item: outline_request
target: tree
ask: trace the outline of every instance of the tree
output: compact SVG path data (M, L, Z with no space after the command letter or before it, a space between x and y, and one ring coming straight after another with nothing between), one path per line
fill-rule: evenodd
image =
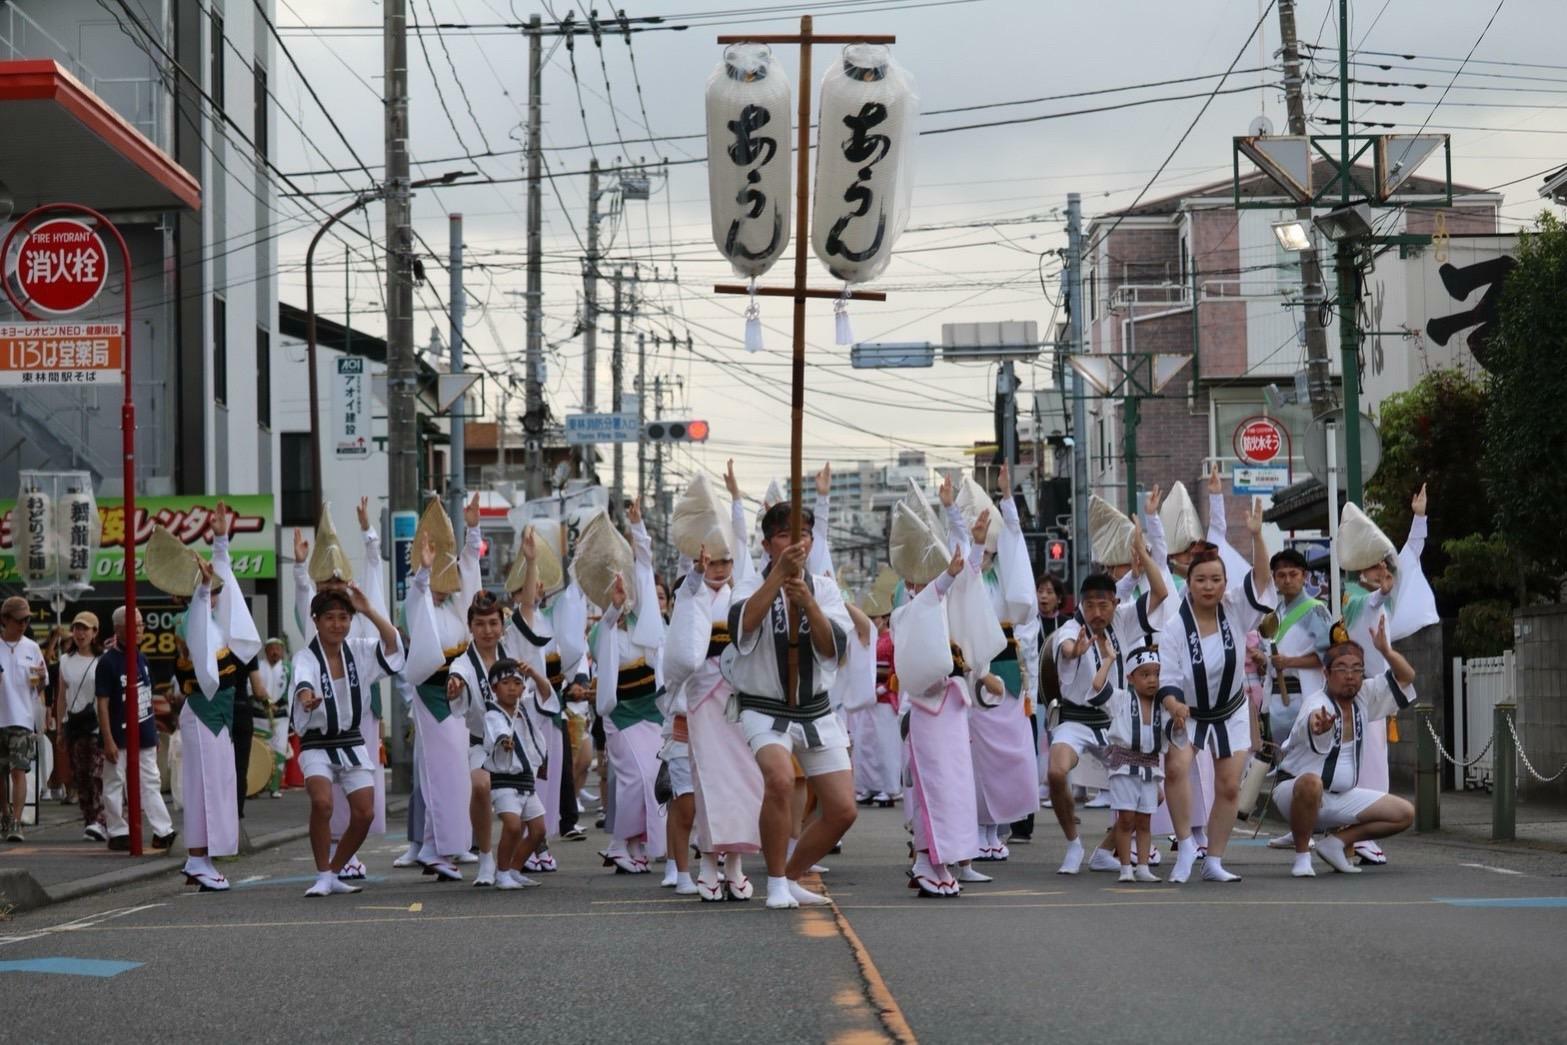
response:
M1411 497L1426 483L1430 502L1428 545L1424 557L1427 576L1440 576L1450 563L1445 545L1453 539L1492 531L1495 512L1482 477L1481 461L1475 447L1475 434L1484 430L1488 396L1486 381L1454 368L1430 372L1409 390L1388 397L1381 405L1379 426L1382 440L1382 462L1377 472L1366 484L1368 509L1375 522L1397 543L1408 533L1412 514Z
M1567 403L1567 226L1543 212L1532 231L1519 235L1516 266L1502 288L1497 335L1492 339L1488 365L1492 375L1484 435L1484 462L1490 498L1496 509L1496 531L1519 556L1558 577L1567 569L1567 550L1562 515L1567 499L1567 427L1562 424L1561 412ZM1520 563L1518 602L1526 601Z
M1445 616L1458 616L1454 639L1457 654L1467 657L1494 656L1513 646L1512 612L1520 591L1526 592L1524 602L1540 601L1555 588L1550 575L1526 562L1499 536L1476 533L1446 541L1443 548L1448 563L1441 573L1432 573L1433 587Z

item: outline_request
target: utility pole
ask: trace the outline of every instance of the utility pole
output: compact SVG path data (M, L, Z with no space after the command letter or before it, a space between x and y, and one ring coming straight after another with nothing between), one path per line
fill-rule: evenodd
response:
M463 281L462 214L452 212L449 216L450 332L449 337L450 373L457 374L463 373L463 328L465 303ZM448 502L454 532L461 532L465 497L465 397L461 397L450 414L450 472L448 482Z
M386 321L388 349L388 392L389 507L391 519L399 512L418 512L419 504L418 456L416 406L416 374L413 343L413 312L411 203L409 177L406 0L385 0L383 7L386 177L385 236L387 255ZM393 787L406 790L411 784L411 763L405 740L406 724L401 701L391 700L390 733Z
M1014 362L1006 359L998 369L996 387L997 402L1001 409L1001 449L1003 463L1012 474L1016 471L1018 448L1016 444L1016 397L1017 385ZM1013 482L1019 481L1014 473Z
M529 89L527 148L526 372L525 419L527 496L532 499L544 496L546 488L543 449L545 410L543 399L541 193L541 19L537 14L530 17L527 30L529 46L528 67Z
M1073 589L1088 573L1090 549L1087 517L1089 440L1087 430L1084 379L1072 369L1073 499ZM1068 244L1066 262L1069 308L1069 339L1074 355L1084 352L1084 336L1087 306L1083 297L1081 202L1079 193L1068 193L1067 226Z
M1335 404L1326 331L1322 321L1321 306L1325 297L1325 286L1320 261L1313 237L1312 245L1299 254L1303 291L1309 397L1313 416L1320 416L1333 408ZM1303 82L1295 16L1296 0L1279 0L1279 13L1289 135L1304 136L1308 134L1303 101ZM1311 207L1307 205L1296 208L1296 217L1308 232L1313 229Z
M613 279L613 333L612 356L612 394L611 411L620 412L623 383L623 271L617 267ZM623 443L616 441L613 446L613 478L611 512L613 518L620 519L624 495L623 454Z
M600 193L599 166L596 158L590 161L588 202L587 253L583 268L584 287L583 336L583 413L594 413L596 405L596 341L598 316L597 287L599 257L598 244L598 228L599 218L597 206ZM583 447L581 474L584 479L591 478L595 470L596 445L590 444Z
M640 434L645 424L645 373L646 369L645 334L640 332L637 335L637 375L634 386L637 398L638 441L637 446L637 494L639 498L645 499L647 495L646 478L646 444Z
M1357 278L1354 243L1348 236L1338 239L1335 256L1344 412L1347 499L1358 505L1363 503L1359 402L1359 334L1355 285ZM1342 208L1350 206L1351 188L1350 170L1349 51L1348 0L1339 0L1339 18L1340 182ZM1329 512L1337 512L1337 504L1329 504Z
M668 519L663 492L663 471L664 443L655 444L652 482L658 523L655 533L660 546L667 546L668 530ZM663 400L663 388L661 376L655 376L654 382L655 394L655 421L662 418Z

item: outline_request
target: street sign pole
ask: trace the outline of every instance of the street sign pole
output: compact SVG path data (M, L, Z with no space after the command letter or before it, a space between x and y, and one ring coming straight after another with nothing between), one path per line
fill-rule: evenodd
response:
M126 742L126 810L129 827L130 856L142 855L139 750L138 684L139 672L136 596L136 543L132 536L135 524L135 408L132 377L132 325L133 281L129 249L122 234L108 218L97 210L81 204L60 202L40 205L19 218L0 252L9 259L11 237L47 213L73 213L96 221L98 232L106 230L118 246L122 264L123 298L123 328L122 369L123 395L121 413L123 506L128 529L124 552L125 632L124 654L126 658L125 690ZM4 281L5 292L23 317L34 322L38 318L13 296L9 279Z

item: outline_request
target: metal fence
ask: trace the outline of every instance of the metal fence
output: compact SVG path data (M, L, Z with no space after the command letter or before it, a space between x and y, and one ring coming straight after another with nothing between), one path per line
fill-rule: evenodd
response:
M1459 767L1455 783L1459 789L1491 789L1494 775L1493 744L1494 710L1497 705L1511 700L1517 691L1514 652L1508 651L1499 657L1461 659L1452 660L1454 704L1453 728L1455 761L1470 764Z

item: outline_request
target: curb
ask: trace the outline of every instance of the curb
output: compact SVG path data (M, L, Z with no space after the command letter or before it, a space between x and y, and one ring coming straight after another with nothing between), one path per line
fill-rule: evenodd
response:
M158 877L183 867L184 861L176 856L146 859L134 866L48 887L40 886L30 873L22 869L0 871L0 899L11 905L11 913L20 913L72 900ZM240 856L246 856L308 837L308 824L281 829L251 840L241 828ZM388 799L386 810L388 814L405 812L408 804L407 795Z

